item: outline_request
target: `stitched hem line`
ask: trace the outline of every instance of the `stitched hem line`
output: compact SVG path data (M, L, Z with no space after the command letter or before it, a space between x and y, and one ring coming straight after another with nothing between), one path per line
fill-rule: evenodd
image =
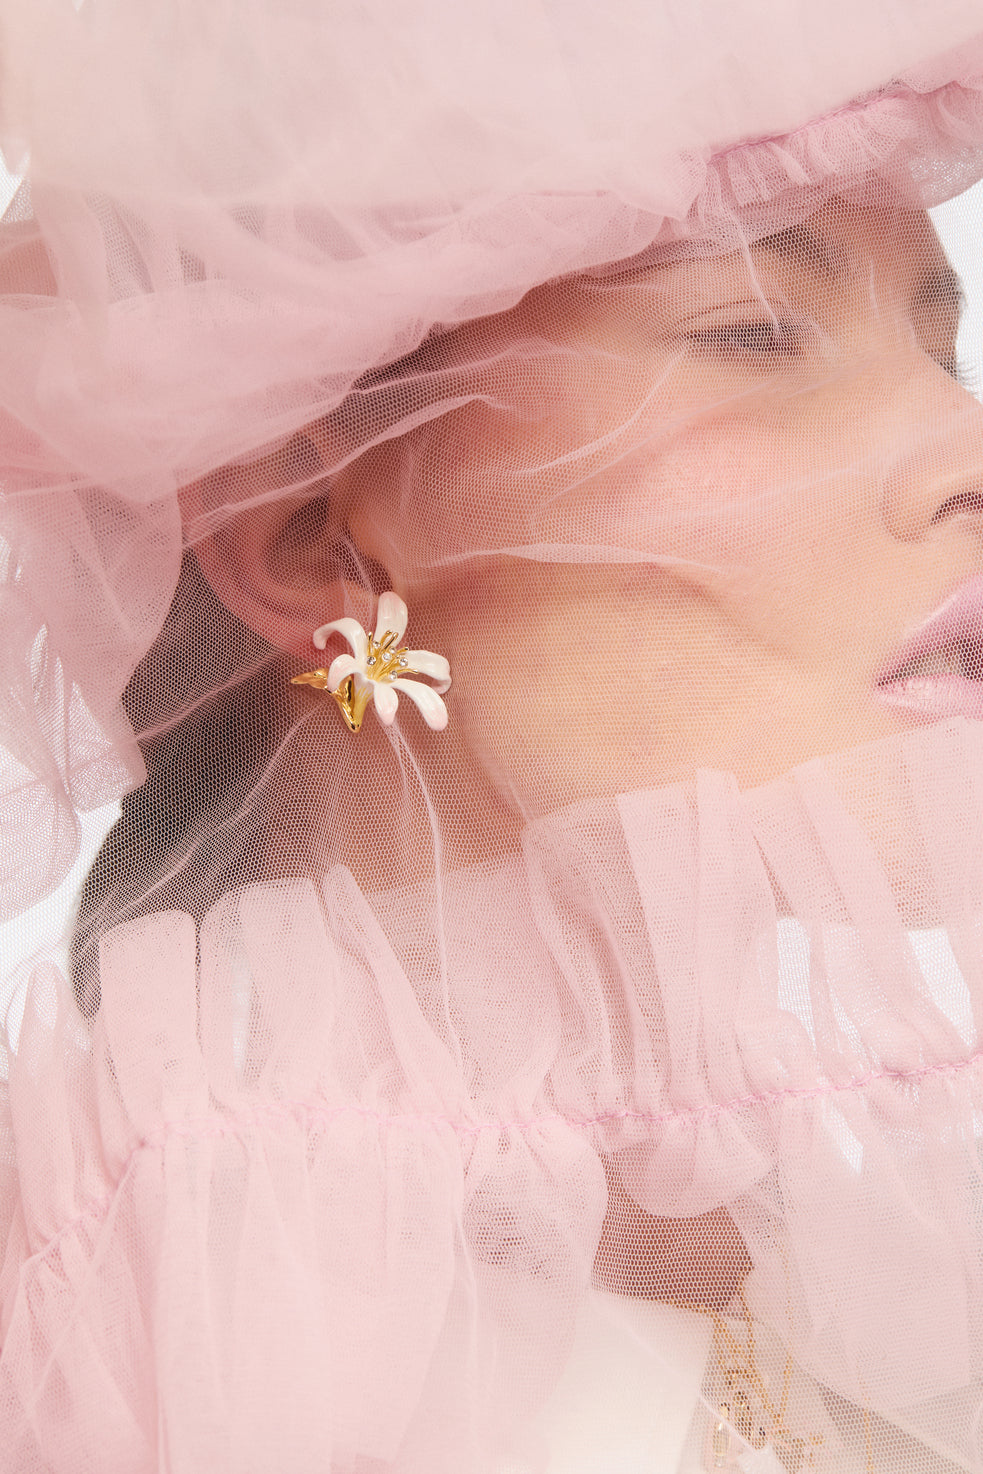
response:
M436 1113L386 1113L351 1104L331 1108L303 1102L269 1104L223 1121L211 1117L198 1123L170 1122L134 1143L111 1190L97 1200L93 1199L32 1255L29 1263L43 1260L56 1250L61 1241L88 1220L106 1216L140 1155L146 1152L161 1152L171 1140L246 1136L255 1129L290 1123L306 1126L329 1125L347 1116L389 1128L449 1130L455 1137L477 1137L486 1132L530 1134L554 1126L585 1130L627 1121L658 1126L679 1123L695 1127L755 1108L835 1098L845 1094L857 1094L884 1081L905 1088L929 1079L955 1078L981 1067L983 1055L982 1049L963 1060L905 1070L881 1070L841 1082L830 1081L808 1089L787 1089L735 1097L729 1102L700 1107L651 1112L626 1109L601 1112L592 1116L578 1116L557 1111L529 1118L475 1120Z

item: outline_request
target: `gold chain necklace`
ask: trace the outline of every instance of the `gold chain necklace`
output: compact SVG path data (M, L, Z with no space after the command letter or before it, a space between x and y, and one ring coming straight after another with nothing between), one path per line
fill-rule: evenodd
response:
M787 1353L779 1391L773 1396L757 1366L754 1323L742 1289L739 1294L745 1325L744 1343L719 1313L713 1313L714 1347L720 1383L715 1400L715 1414L708 1443L706 1467L715 1474L739 1470L738 1458L746 1448L759 1451L769 1446L788 1474L815 1468L824 1440L822 1434L799 1434L789 1428L786 1419L791 1384L795 1368L791 1355ZM872 1474L868 1448L868 1474Z

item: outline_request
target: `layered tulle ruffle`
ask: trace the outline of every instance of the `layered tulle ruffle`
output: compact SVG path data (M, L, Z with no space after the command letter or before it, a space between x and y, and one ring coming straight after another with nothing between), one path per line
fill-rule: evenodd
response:
M586 1300L612 1191L653 1217L693 1221L722 1206L739 1229L751 1260L746 1303L823 1387L974 1467L983 1359L979 1247L981 1063L980 727L960 721L819 763L744 795L723 775L567 811L528 828L522 855L448 875L443 892L361 894L348 872L254 887L223 899L199 929L179 912L134 920L102 941L100 1014L89 1031L55 973L37 975L10 1060L2 1127L0 1206L9 1232L0 1288L0 1445L18 1470L246 1469L452 1471L545 1467L534 1418L561 1374ZM705 1252L696 1226L675 1252Z

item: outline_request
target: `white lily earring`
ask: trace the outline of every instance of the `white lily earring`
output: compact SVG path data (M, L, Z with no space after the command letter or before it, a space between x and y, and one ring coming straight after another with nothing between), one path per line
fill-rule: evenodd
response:
M342 618L319 627L312 636L315 647L324 649L331 634L340 633L349 643L352 653L338 655L327 669L321 668L291 678L293 684L307 684L328 691L336 702L350 731L359 732L367 705L374 701L377 714L384 725L391 725L397 712L399 691L414 702L429 727L440 731L448 725L448 712L440 695L452 685L449 664L444 657L427 650L409 649L400 644L408 622L407 605L391 590L380 597L374 634L370 636L354 618ZM436 681L436 690L410 678L422 674Z

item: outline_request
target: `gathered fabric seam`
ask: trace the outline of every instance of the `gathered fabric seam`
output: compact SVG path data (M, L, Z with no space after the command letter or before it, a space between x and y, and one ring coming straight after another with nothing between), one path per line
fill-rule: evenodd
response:
M709 156L708 164L745 150L781 144L846 117L862 116L875 110L882 103L897 101L934 101L954 88L966 91L965 83L952 79L922 93L901 83L894 83L884 89L850 101L813 118L795 128L780 132L750 136L716 150Z
M658 1112L614 1110L583 1117L554 1112L526 1120L465 1121L448 1115L395 1113L389 1114L350 1104L331 1109L302 1102L267 1105L250 1113L231 1116L223 1123L210 1118L206 1124L169 1122L132 1145L118 1178L111 1191L81 1210L30 1257L33 1264L44 1260L84 1221L103 1216L109 1210L138 1157L145 1152L161 1152L170 1139L219 1137L243 1134L250 1128L280 1122L330 1123L340 1117L354 1116L386 1126L450 1126L458 1136L475 1136L488 1131L532 1132L550 1125L588 1128L618 1121L632 1121L657 1125L679 1122L695 1126L752 1107L825 1098L858 1091L883 1080L903 1085L938 1076L957 1075L983 1064L983 1048L963 1060L925 1066L911 1070L881 1070L841 1083L831 1082L807 1089L787 1089L748 1095L715 1105Z

